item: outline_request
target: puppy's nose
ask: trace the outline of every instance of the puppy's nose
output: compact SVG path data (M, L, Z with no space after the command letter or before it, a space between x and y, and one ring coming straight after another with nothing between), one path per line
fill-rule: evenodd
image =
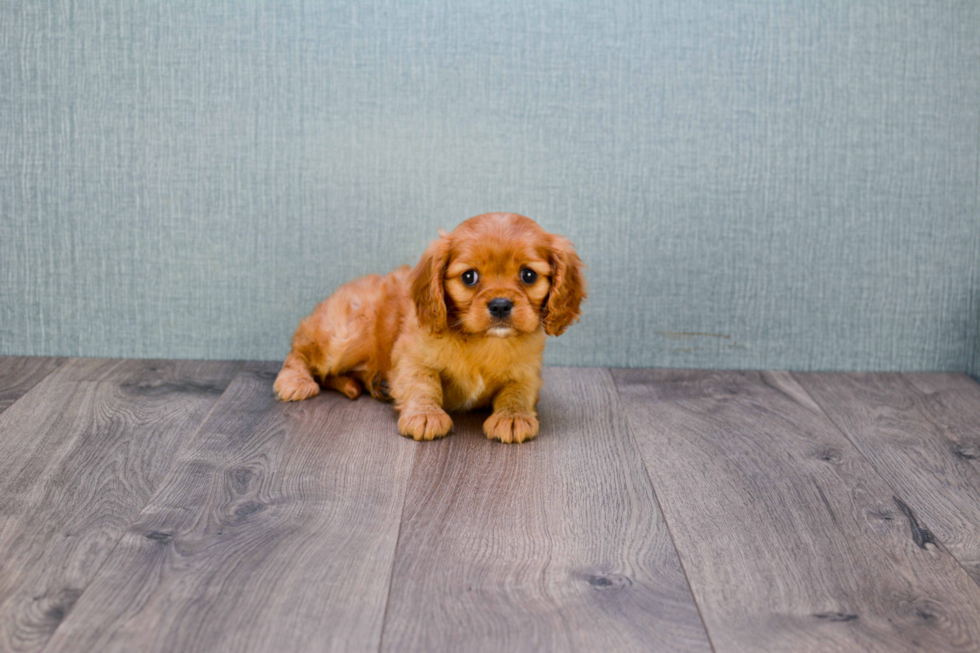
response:
M492 316L496 318L505 318L510 315L513 307L513 303L511 300L503 298L495 298L488 302L488 309Z

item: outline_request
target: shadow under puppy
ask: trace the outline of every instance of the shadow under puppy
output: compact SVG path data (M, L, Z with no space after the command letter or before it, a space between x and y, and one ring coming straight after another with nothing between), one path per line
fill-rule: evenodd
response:
M581 261L567 238L545 232L533 220L516 214L489 213L466 220L450 233L441 232L414 269L404 266L384 276L368 275L342 286L301 322L292 340L292 348L274 384L277 396L284 401L302 400L319 394L321 383L355 400L365 387L376 399L395 401L400 434L422 441L446 436L453 425L447 410L464 410L491 405L494 413L483 423L487 437L507 443L522 442L538 435L536 410L541 384L541 367L546 335L558 336L580 316L580 304L586 295Z

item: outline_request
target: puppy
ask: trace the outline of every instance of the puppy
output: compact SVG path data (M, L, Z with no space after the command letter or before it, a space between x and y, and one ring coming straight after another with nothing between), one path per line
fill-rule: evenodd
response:
M355 400L365 387L374 398L395 401L400 434L419 440L430 440L448 435L453 424L447 412L492 405L493 412L483 425L487 437L507 443L519 443L537 436L538 422L535 409L541 385L541 367L546 335L558 336L580 316L580 304L586 296L583 265L569 240L543 231L533 220L516 214L494 213L473 217L433 242L414 269L404 266L384 276L369 275L342 286L301 322L293 338L291 351L273 386L279 399L286 401L302 400L319 394L321 383Z

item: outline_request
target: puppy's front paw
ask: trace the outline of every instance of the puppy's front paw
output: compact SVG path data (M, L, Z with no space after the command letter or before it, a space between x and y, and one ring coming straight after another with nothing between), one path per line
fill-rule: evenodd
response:
M452 421L448 414L440 408L433 407L431 408L423 408L405 409L399 419L398 425L400 433L417 441L422 440L431 440L443 437L448 434L452 426Z
M318 395L320 391L319 385L310 377L301 375L294 370L288 369L283 369L278 375L274 384L274 388L277 398L283 401L296 401L306 399Z
M537 435L539 426L538 421L533 415L512 413L494 413L484 422L484 430L488 438L505 443L520 443L532 439Z

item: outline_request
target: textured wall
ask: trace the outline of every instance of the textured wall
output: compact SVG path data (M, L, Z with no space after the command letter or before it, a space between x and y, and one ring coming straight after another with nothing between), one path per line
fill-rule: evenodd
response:
M31 0L0 5L0 353L277 359L285 355L295 323L340 282L416 260L437 229L490 209L521 212L574 240L589 265L592 295L581 324L548 345L550 363L817 369L963 369L980 367L980 3L883 0L717 2L712 0L457 3L436 1L346 5L322 2Z

